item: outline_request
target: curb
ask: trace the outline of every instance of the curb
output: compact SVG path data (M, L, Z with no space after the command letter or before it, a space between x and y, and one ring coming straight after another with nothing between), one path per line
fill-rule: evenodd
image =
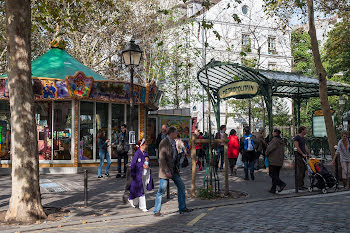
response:
M37 226L25 226L22 228L19 226L3 231L4 232L13 232L17 231L24 232L30 232L42 230L57 229L59 225L61 228L85 224L96 223L108 221L128 218L132 218L145 216L149 216L154 215L152 211L144 213L142 212L134 214L130 214L110 216L100 216L92 218L90 217L83 220L75 220L70 222L64 221L60 221L49 223L43 223ZM246 199L244 200L230 201L214 204L209 204L200 206L196 206L192 207L193 210L197 210L208 209L215 207L232 206L259 202L275 200L294 198L296 197L317 195L320 193L313 193L306 192L302 193L298 193L288 194L266 198ZM178 209L171 209L166 211L162 212L163 215L169 215L173 214L178 213Z

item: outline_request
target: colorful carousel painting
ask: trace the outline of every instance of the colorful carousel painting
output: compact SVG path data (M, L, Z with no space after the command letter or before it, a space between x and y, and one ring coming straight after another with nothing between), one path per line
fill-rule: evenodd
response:
M96 165L99 160L97 137L98 130L104 130L111 141L116 139L122 124L132 124L137 127L136 136L140 138L145 136L148 110L154 110L158 108L161 92L154 82L144 85L134 84L134 90L130 91L130 82L109 80L96 73L76 60L63 49L59 48L59 43L51 43L52 48L47 52L33 61L32 66L33 90L35 102L35 118L37 129L40 167L72 167L75 172L80 167ZM11 162L10 154L11 134L11 128L8 83L7 74L0 75L0 167L8 167ZM129 113L130 92L135 101L135 119L130 119ZM114 148L110 148L112 157L112 161L116 161L116 153L113 152Z

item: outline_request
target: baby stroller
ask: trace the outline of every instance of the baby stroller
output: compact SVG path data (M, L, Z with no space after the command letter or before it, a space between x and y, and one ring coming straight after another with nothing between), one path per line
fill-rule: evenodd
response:
M310 158L307 162L305 158L304 161L307 167L308 173L308 175L310 179L310 187L308 188L309 192L312 192L314 187L316 187L322 191L322 193L326 194L330 188L334 188L334 192L338 190L338 180L330 173L328 171L322 163L318 159L314 158Z

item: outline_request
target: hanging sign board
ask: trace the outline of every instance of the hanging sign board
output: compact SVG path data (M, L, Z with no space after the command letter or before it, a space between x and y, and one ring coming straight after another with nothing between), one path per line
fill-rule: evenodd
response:
M219 96L222 100L223 99L231 97L240 99L245 98L249 98L254 96L257 94L259 87L258 83L249 81L238 81L240 82L235 82L227 85L219 89Z
M322 110L317 110L313 112L312 124L312 128L313 136L316 137L323 137L327 136L326 128L325 124L324 117ZM332 116L333 114L336 111L332 110L331 111ZM331 117L334 125L334 116Z
M324 116L323 113L323 111L321 110L317 110L312 113L316 116ZM333 115L333 114L335 111L331 109L330 111L332 115Z

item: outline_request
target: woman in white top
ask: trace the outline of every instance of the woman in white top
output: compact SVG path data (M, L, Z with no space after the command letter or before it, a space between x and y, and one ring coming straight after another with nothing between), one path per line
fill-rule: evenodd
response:
M349 189L350 177L350 144L348 138L348 132L346 131L342 131L341 136L341 140L339 140L338 145L337 152L336 150L336 155L333 160L332 163L333 165L335 162L335 160L338 155L340 155L340 159L342 170L342 176L344 187L345 189Z

